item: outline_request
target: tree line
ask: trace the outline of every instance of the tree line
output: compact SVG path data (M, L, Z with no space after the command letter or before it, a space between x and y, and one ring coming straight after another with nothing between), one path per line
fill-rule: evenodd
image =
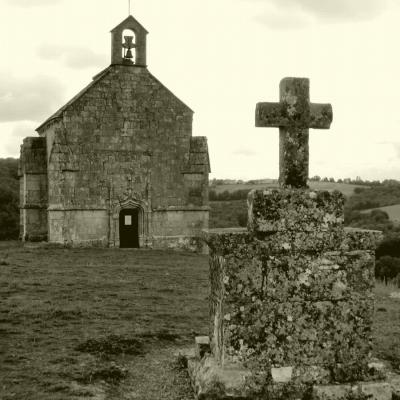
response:
M0 159L0 240L6 240L17 239L19 235L19 192L18 169L18 160L13 158L8 158L4 159Z

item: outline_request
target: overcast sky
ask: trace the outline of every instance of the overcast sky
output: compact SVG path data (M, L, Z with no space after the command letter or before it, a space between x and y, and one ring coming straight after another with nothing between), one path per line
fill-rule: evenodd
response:
M364 179L400 179L400 52L398 43L400 36L400 2L396 0L132 0L132 13L148 31L148 69L194 111L193 135L208 136L212 177L246 179L269 177L278 178L278 128L254 128L254 105L260 101L277 101L279 96L279 81L285 76L308 77L311 81L311 101L316 102L331 102L335 118L330 130L310 130L310 174L339 178L360 176ZM17 157L23 136L36 136L36 127L91 81L91 77L110 64L110 30L128 16L128 0L0 0L0 157Z

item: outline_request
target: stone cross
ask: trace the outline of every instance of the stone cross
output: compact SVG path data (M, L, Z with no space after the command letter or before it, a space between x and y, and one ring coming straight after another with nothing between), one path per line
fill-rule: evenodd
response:
M309 164L309 128L320 129L329 129L333 118L332 107L330 104L322 104L310 103L309 98L309 79L305 78L284 78L280 83L280 103L275 103L265 102L257 104L255 120L256 127L279 127L280 131L280 145L279 178L280 185L287 187L292 187L296 188L307 187Z

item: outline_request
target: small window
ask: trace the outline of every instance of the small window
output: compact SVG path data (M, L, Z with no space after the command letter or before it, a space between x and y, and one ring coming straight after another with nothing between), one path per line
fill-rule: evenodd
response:
M124 218L124 222L126 226L128 226L132 225L132 216L130 215L125 215Z

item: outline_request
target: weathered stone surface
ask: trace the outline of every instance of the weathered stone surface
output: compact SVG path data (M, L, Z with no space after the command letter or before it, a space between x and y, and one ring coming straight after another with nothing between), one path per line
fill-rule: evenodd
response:
M392 390L389 383L385 382L366 382L359 384L359 388L360 392L368 397L368 399L375 400L392 400Z
M312 400L347 400L349 396L352 392L351 385L325 385L321 386L316 384L313 388L312 396Z
M223 367L217 363L213 357L205 356L202 360L188 358L188 371L197 399L202 400L213 400L230 398L231 399L240 399L247 398L251 394L246 379L251 376L251 372L238 363L226 364Z
M195 354L198 359L201 359L206 353L210 353L210 340L209 336L197 336L199 337L195 337Z
M392 373L390 373L389 375L388 373L388 378L387 380L391 388L392 392L392 400L400 400L400 375Z
M47 191L48 187L47 182L46 142L44 137L29 137L24 139L21 149L21 154L19 162L20 194L20 237L22 240L39 241L47 240L47 204L48 206Z
M249 230L235 230L209 231L205 239L210 248L211 304L210 330L213 356L221 362L239 362L253 371L271 372L271 368L293 366L293 381L299 384L342 382L370 379L369 365L371 349L371 328L373 311L374 249L381 236L378 232L347 230L343 229L343 196L339 193L317 192L304 189L285 189L253 192L249 197L250 219Z
M116 247L120 245L120 234L119 217L122 209L135 209L138 213L137 230L140 246L185 246L204 229L208 227L208 174L210 170L206 137L192 137L192 123L193 111L180 100L152 75L146 68L145 30L133 17L129 17L113 30L112 64L96 76L90 84L46 121L37 129L41 137L27 139L21 154L21 198L38 199L43 193L48 209L49 241L74 245L99 245ZM122 31L137 28L135 64L127 64L122 58ZM28 188L25 180L39 169L44 181L49 182L49 188Z
M271 373L272 381L276 383L286 383L291 381L293 374L293 367L280 367L278 368L271 368Z
M310 104L309 99L309 80L305 78L284 78L280 84L280 103L258 103L256 109L256 127L280 127L280 175L279 180L281 185L297 188L303 187L307 187L308 171L309 165L309 135L308 128L323 129L329 129L332 119L332 108L330 104Z
M344 198L343 194L337 191L332 192L324 191L277 189L272 190L254 190L249 193L248 200L248 226L250 231L261 232L292 231L317 232L330 230L331 228L343 226L343 216Z

